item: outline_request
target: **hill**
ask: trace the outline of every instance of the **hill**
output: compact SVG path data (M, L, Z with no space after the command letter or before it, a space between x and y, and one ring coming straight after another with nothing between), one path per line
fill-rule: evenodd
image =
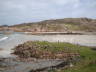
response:
M19 24L17 25L9 26L7 29L15 31L24 32L75 32L73 31L79 32L83 31L84 32L96 32L96 19L84 18L66 18L62 19L58 19L52 20L47 20L38 22L28 23Z

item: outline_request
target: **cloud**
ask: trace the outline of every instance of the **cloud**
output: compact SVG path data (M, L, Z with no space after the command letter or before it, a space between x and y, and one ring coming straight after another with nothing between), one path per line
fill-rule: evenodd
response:
M16 24L26 22L30 22L49 19L59 18L74 17L87 17L96 18L96 0L0 0L0 25L3 24Z

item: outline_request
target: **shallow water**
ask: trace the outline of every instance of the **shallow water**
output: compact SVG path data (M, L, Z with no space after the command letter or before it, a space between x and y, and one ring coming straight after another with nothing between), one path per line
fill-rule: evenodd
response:
M57 41L63 42L67 42L75 44L78 44L86 46L95 46L96 48L96 35L27 35L14 33L14 34L9 35L5 35L1 37L0 38L1 39L2 39L0 42L0 48L1 48L6 51L3 51L6 52L7 50L7 53L4 53L6 57L7 56L11 56L9 55L7 54L10 53L12 48L13 48L19 44L23 43L30 40L31 41L37 40L42 41L59 42ZM0 51L0 56L2 56L1 52Z

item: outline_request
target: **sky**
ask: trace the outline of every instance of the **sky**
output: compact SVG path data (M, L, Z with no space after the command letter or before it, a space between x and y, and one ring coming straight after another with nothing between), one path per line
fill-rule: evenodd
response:
M85 17L92 18L96 18L96 0L0 0L0 25L11 25L23 23L32 22L40 21L45 20L54 19L69 18Z

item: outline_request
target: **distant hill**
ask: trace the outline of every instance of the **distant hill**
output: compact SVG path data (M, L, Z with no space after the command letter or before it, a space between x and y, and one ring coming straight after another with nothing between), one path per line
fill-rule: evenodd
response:
M22 32L71 32L76 31L77 33L77 31L92 32L96 32L96 19L84 18L66 18L62 19L58 19L52 20L48 20L37 22L29 23L25 23L11 26L8 27L9 31L10 30ZM1 26L0 28L2 28Z

